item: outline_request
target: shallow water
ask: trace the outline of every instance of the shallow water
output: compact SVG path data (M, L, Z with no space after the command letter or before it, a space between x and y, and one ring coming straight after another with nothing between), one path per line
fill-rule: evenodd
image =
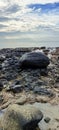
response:
M6 110L4 109L5 110L0 110L0 120Z
M34 106L35 106L41 110L44 116L42 120L39 124L39 126L40 130L59 130L59 105L52 105L48 103L44 104L46 103L35 103ZM45 122L44 119L45 118L48 117L50 118L50 122L48 123Z
M2 110L1 112L0 110L0 119L3 114Z

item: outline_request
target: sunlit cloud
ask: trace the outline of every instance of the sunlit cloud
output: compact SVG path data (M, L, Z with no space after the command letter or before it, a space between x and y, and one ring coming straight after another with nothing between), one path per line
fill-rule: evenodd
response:
M51 38L52 35L52 39L54 36L57 41L58 37L59 36L55 37L56 34L59 34L59 0L0 0L0 35L4 34L3 35L4 39L8 40L13 39L15 39L21 41L21 39L26 39L27 36L27 41L31 39L33 42L34 37L36 37L34 38L38 40L34 40L35 41L40 41L39 37L40 38L43 39L44 41L44 37L46 39ZM21 36L17 35L21 33L22 34L20 39L20 37ZM37 36L35 33L33 32L37 32ZM10 35L13 33L13 36ZM49 32L49 33L46 32L50 31ZM15 33L16 31L16 35ZM28 36L27 34L28 32ZM45 32L45 36L44 34ZM1 40L1 36L0 38ZM40 34L40 37L39 36Z

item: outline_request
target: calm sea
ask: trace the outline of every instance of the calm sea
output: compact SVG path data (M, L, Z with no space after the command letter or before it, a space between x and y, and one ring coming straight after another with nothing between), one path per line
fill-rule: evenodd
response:
M0 49L3 48L12 48L25 47L39 47L43 46L50 47L59 47L59 42L42 42L40 43L0 43Z

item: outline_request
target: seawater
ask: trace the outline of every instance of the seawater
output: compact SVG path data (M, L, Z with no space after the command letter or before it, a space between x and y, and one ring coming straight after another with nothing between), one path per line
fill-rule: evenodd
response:
M15 42L11 43L13 42L9 43L8 41L8 43L4 42L6 43L2 42L0 44L0 49L5 48L12 48L25 47L39 47L43 46L50 47L59 47L59 42L53 42L47 41L49 42L45 42L33 43L19 43L21 42L17 43L18 42L14 43Z

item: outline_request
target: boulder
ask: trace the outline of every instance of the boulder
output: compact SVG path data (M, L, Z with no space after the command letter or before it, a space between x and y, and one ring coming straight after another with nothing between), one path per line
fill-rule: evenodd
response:
M46 68L48 66L49 62L49 58L44 54L40 52L31 52L24 54L20 59L20 67L23 68Z
M22 106L15 104L11 105L7 108L7 110L4 115L3 120L2 124L3 122L3 130L34 130L35 127L36 129L38 122L40 122L42 120L43 116L42 112L37 108L33 106L28 104L26 105L22 105Z

